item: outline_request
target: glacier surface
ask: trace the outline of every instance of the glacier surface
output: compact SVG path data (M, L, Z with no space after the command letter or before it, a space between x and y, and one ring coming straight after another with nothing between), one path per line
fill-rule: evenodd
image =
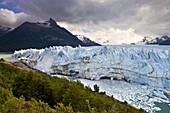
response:
M41 70L48 73L55 74L61 74L74 76L82 78L85 78L93 80L98 80L104 78L110 78L111 80L115 79L122 80L129 82L133 82L135 83L168 89L170 89L170 46L131 46L127 45L121 46L116 45L114 46L110 46L88 47L81 47L73 48L68 46L62 47L52 47L38 50L36 49L31 49L16 51L13 55L14 60L19 60L34 68Z

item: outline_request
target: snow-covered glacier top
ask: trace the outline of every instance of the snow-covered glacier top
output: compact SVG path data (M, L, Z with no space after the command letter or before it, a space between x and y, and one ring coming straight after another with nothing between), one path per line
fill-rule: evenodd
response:
M107 78L114 79L124 80L129 82L133 82L141 84L165 88L170 89L170 46L135 46L125 45L123 46L110 46L88 47L81 47L73 48L68 46L62 47L52 47L38 50L36 49L31 49L16 51L13 56L14 59L22 61L26 63L30 66L48 73L59 73L67 75L70 75L78 77L91 79L96 80L107 77Z

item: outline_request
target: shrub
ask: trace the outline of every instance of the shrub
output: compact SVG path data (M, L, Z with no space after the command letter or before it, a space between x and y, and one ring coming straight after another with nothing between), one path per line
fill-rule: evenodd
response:
M4 62L5 60L2 58L0 58L0 62Z

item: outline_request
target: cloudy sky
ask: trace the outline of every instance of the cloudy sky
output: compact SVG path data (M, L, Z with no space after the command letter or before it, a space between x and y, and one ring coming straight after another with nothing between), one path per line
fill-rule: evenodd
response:
M106 42L108 41L112 43L126 43L135 42L141 40L145 36L149 36L154 37L164 35L170 35L170 0L0 0L0 25L14 27L18 26L25 21L30 21L32 22L48 20L50 17L57 21L59 25L64 27L70 31L74 34L79 34L84 35L98 42Z

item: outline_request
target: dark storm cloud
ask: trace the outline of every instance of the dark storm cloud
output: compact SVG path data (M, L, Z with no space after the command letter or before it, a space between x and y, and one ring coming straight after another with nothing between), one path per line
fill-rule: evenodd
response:
M114 27L122 29L134 28L137 31L141 33L145 32L146 33L144 29L148 30L149 28L151 32L156 32L156 34L161 34L167 32L168 32L170 24L169 22L170 16L170 6L169 8L170 1L168 0L114 0L27 0L29 1L20 0L20 8L26 13L46 19L50 17L51 17L57 20L57 21L73 23L79 23L91 21L96 24L105 21L105 22L109 21L108 25ZM152 28L155 27L157 28Z
M77 24L82 25L90 22L95 25L99 25L100 28L117 28L122 30L126 30L130 28L134 29L136 33L138 33L144 35L150 35L148 34L157 35L168 34L169 36L170 25L170 21L169 23L170 17L170 0L15 0L18 1L18 8L31 18L34 17L40 18L43 20L45 20L51 17L55 19L56 21L61 22L65 22L71 24Z
M21 8L24 12L40 16L44 18L46 18L50 16L56 18L57 18L58 21L64 21L75 22L92 20L93 21L98 21L109 20L115 18L120 18L123 16L128 16L133 15L136 11L136 9L141 2L133 3L133 0L32 0L26 1L20 0L21 6Z

